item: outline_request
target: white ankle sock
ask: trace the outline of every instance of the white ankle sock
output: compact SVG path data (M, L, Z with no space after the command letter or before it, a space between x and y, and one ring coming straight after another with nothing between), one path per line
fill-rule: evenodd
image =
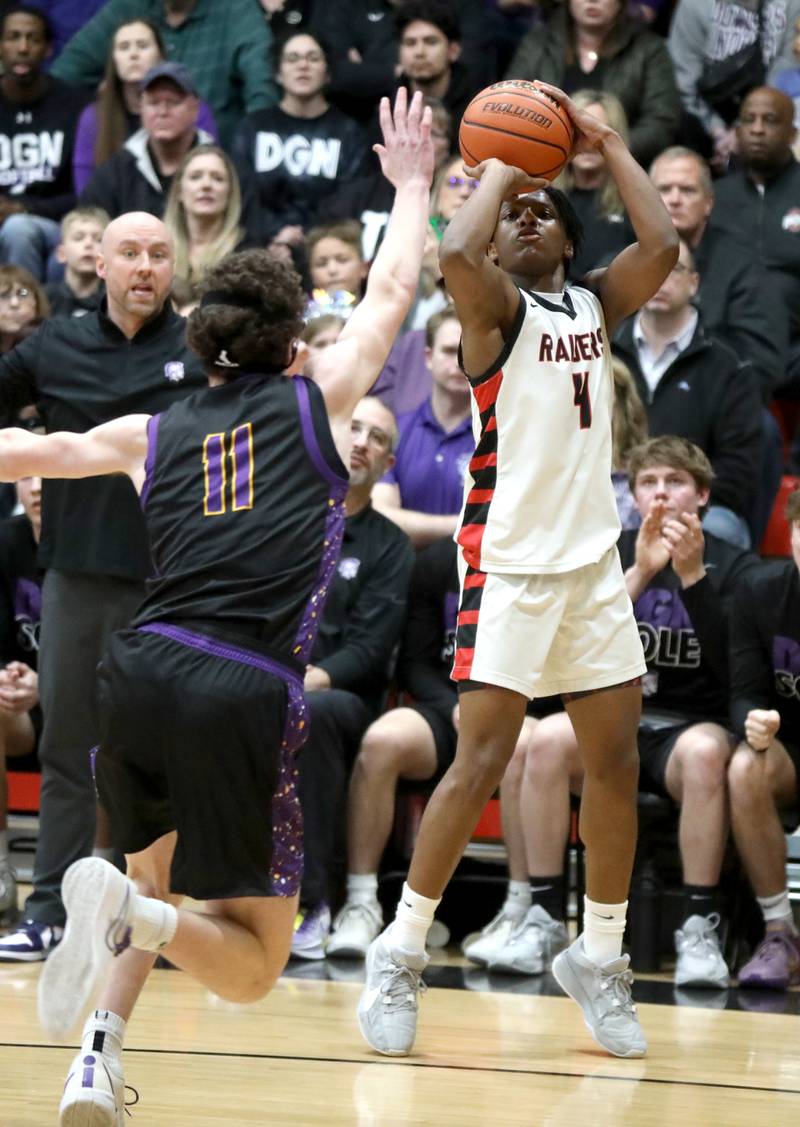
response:
M126 1027L126 1022L112 1011L96 1010L90 1014L85 1023L81 1043L82 1053L98 1053L107 1058L118 1060L121 1054Z
M159 951L171 942L177 929L178 919L177 909L173 905L158 899L136 895L131 928L131 945L142 950Z
M601 964L621 956L623 934L625 929L627 901L617 904L605 904L592 901L588 896L584 896L584 923L583 940L584 952L590 961Z
M426 937L440 900L424 897L414 892L404 883L396 917L391 926L391 942L404 951L414 954L424 954Z
M372 906L377 904L377 898L378 880L377 873L361 874L347 873L346 902L350 904L362 904Z
M795 925L788 890L784 889L781 893L767 897L757 897L765 923L780 922L793 933L797 935L797 929Z
M509 880L503 909L506 914L515 919L521 920L531 906L531 890L529 880L519 881Z

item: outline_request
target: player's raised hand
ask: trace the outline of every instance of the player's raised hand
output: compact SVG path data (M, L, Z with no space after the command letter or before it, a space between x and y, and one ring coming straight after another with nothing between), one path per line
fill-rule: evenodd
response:
M565 109L572 121L575 132L575 137L572 153L589 151L599 148L605 139L616 132L612 128L589 113L584 109L577 107L570 97L559 88L548 83L537 80L532 84L551 97Z
M416 92L409 103L406 87L399 87L393 109L386 97L380 99L379 118L384 144L374 144L373 151L378 155L384 175L396 189L406 183L421 181L429 187L432 179L434 164L434 153L431 132L432 112L430 107L423 108L422 93Z

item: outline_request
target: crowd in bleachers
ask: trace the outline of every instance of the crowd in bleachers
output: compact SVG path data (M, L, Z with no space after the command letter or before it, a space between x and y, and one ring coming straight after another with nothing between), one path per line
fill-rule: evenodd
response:
M307 292L305 373L313 378L316 355L336 338L360 298L393 201L375 154L379 100L405 86L431 105L437 159L425 256L414 303L371 394L356 414L352 439L358 460L338 574L306 676L312 736L299 758L307 865L294 951L300 958L361 957L382 926L377 881L401 779L430 784L453 761L459 702L449 675L458 603L455 533L473 438L469 389L459 365L459 322L443 285L437 251L448 221L479 186L457 154L459 117L476 91L505 77L552 82L620 133L652 179L680 236L680 259L658 293L615 334L614 479L622 527L621 556L648 663L641 734L642 786L678 806L685 912L675 938L678 983L726 986L731 974L719 941L719 877L730 838L763 914L765 937L739 975L743 984L781 989L800 982L800 950L786 885L784 823L797 824L800 753L800 493L790 496L788 515L772 512L785 478L800 471L800 141L800 0L339 0L81 0L0 4L0 354L32 343L44 322L104 311L105 287L94 266L106 224L123 214L142 211L164 219L176 248L171 303L183 315L197 306L207 272L231 251L260 247L295 264ZM509 874L507 897L498 914L466 948L467 957L505 973L540 974L566 940L564 850L582 774L570 722L558 700L532 702L501 792ZM0 494L0 922L16 925L17 893L6 825L3 760L33 753L42 723L36 676L41 599L39 483L28 480ZM573 155L557 181L585 226L569 281L585 284L634 238L632 228L601 152ZM61 936L59 899L36 899L0 946L0 961L44 959ZM35 409L20 412L13 363L0 371L0 408L7 423L37 426ZM665 538L660 531L667 515L681 526Z

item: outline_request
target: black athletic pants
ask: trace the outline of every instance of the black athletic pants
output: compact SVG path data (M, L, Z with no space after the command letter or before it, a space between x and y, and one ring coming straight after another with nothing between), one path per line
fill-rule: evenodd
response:
M309 736L298 757L299 780L298 791L304 819L305 868L301 891L301 903L310 907L332 898L332 874L345 837L346 800L349 775L363 735L373 718L372 714L360 697L348 691L332 689L306 693L310 713Z

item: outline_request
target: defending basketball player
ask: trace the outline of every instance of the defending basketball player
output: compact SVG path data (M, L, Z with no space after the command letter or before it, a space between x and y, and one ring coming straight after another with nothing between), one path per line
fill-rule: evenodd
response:
M0 479L127 473L141 495L156 573L131 629L114 635L100 673L101 735L95 777L118 845L127 855L128 877L97 857L78 861L62 882L67 921L64 938L44 967L39 990L39 1016L48 1035L67 1037L91 1001L96 1002L65 1086L59 1121L65 1127L120 1127L125 1121L121 1049L126 1023L158 951L223 998L246 1003L266 995L288 959L302 867L302 828L294 783L293 752L305 741L303 675L340 547L350 460L352 411L378 373L415 294L424 245L433 157L429 108L399 92L392 112L385 98L380 107L384 144L376 147L384 173L396 190L392 214L361 305L316 366L315 379L290 378L305 303L299 278L289 267L260 250L230 256L210 273L200 307L188 322L189 343L207 365L210 387L161 415L123 417L84 434L35 435L19 430L0 431ZM120 247L146 279L148 251L130 240ZM183 894L208 903L203 913L178 908ZM95 992L105 971L110 971L98 999Z
M395 920L370 948L359 1018L364 1037L380 1052L401 1055L413 1047L427 931L437 905L487 802L498 785L515 747L528 698L561 693L573 724L586 771L579 828L586 847L587 892L584 933L556 959L553 970L561 986L581 1005L587 1025L600 1045L619 1057L641 1057L647 1049L631 997L631 974L621 948L636 840L637 746L643 655L616 548L619 527L611 482L611 411L613 388L608 341L616 325L655 294L677 259L678 240L657 193L616 132L578 108L559 89L540 83L570 113L579 146L601 149L619 188L638 240L590 278L591 289L567 284L568 266L580 238L580 225L562 193L493 158L467 171L482 183L449 225L439 251L443 275L462 322L462 365L471 385L477 446L465 481L465 503L459 532L461 592L454 670L460 693L460 731L456 759L428 802Z

